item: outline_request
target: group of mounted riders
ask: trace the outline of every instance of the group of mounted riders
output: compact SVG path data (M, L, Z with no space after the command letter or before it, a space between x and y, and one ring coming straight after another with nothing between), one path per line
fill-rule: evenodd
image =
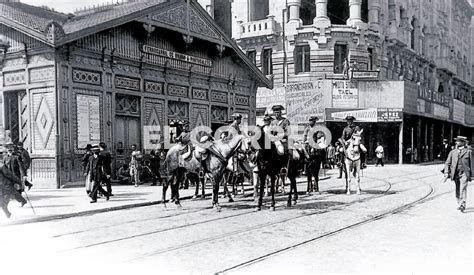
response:
M258 126L259 134L252 131L244 132L239 128L243 117L239 114L232 114L233 120L226 131L222 131L216 135L219 139L214 139L211 135L203 133L198 140L203 146L195 146L190 142L192 138L188 123L183 124L181 133L177 139L178 143L169 149L164 163L165 171L168 176L163 188L163 203L166 203L166 190L171 187L171 200L180 206L179 195L179 185L187 177L196 184L196 197L201 183L204 198L204 187L205 177L213 184L213 206L219 210L218 197L219 185L224 184L224 193L232 203L232 196L228 190L227 185L232 185L235 191L235 186L243 183L246 176L254 185L254 198L257 202L257 210L261 210L265 187L268 182L271 194L271 208L275 210L275 185L277 181L284 184L286 177L290 183L290 190L287 205L291 206L296 204L298 197L296 180L301 170L305 170L307 178L307 193L319 192L319 170L326 161L326 132L317 130L318 117L312 115L305 129L302 140L292 142L292 146L289 146L289 131L290 121L281 114L285 107L276 104L272 108L273 116L265 115L263 119L264 125ZM346 192L350 195L351 173L360 181L359 172L365 165L365 156L366 148L360 143L362 130L354 124L355 117L349 115L346 119L348 124L344 129L341 137L336 143L336 151L338 165L346 176ZM360 194L360 185L357 185L357 193Z

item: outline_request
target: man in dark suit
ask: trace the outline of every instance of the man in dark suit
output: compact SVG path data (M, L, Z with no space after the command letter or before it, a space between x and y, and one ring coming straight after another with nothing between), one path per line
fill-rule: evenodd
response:
M108 196L113 196L112 192L111 181L111 170L112 172L111 164L112 160L111 155L106 149L107 147L105 143L100 141L99 145L100 153L99 152L99 157L103 166L104 171L104 182L106 185Z
M467 188L468 182L472 181L474 167L474 163L471 148L467 146L467 138L463 136L458 136L455 138L456 148L452 150L449 154L445 164L444 171L445 175L445 182L449 176L453 182L454 181L456 185L456 190L455 194L459 206L458 209L462 212L464 212L466 206Z
M109 193L102 188L101 184L105 177L103 159L99 156L100 152L99 146L96 145L91 148L92 153L94 154L90 157L88 165L84 174L85 177L89 173L89 179L93 186L90 196L92 200L91 203L97 203L97 193L100 192L106 196L106 200L109 200Z
M28 176L28 171L30 167L31 163L31 158L28 152L23 146L23 141L22 143L21 141L17 143L17 149L16 151L19 157L19 159L23 167L25 174L25 176ZM27 189L30 190L33 185L30 182L26 181L25 182L25 186L29 188Z
M440 152L438 155L438 158L442 160L446 161L448 155L451 149L447 139L443 139L443 144L441 145Z
M7 150L7 154L4 155L3 162L5 167L14 175L21 180L21 184L15 184L15 188L16 192L14 192L14 198L22 205L26 204L26 200L22 197L22 193L25 189L26 174L23 166L18 155L14 151L14 143L10 142L6 144Z

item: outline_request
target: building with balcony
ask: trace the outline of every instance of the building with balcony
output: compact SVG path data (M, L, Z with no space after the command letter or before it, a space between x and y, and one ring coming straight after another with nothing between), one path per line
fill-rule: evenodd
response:
M387 151L387 159L392 162L413 161L412 156L405 157L408 148L419 151L419 160L434 160L438 151L437 147L444 137L450 139L459 134L467 135L473 140L474 115L473 98L473 51L470 46L474 38L471 18L473 14L472 1L464 0L371 0L232 0L226 8L226 14L231 14L231 24L224 27L231 30L232 36L246 54L274 84L273 90L260 88L257 99L257 118L268 111L268 107L275 103L286 105L288 117L293 124L305 123L310 115L317 115L335 136L340 136L344 123L341 119L344 115L351 114L357 117L365 132L364 141L370 150L369 158L374 157L373 151L377 141L381 141ZM208 0L207 11L216 13L218 7Z

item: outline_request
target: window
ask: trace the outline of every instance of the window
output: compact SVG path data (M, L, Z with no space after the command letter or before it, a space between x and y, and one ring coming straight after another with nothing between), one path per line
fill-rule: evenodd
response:
M349 0L339 0L337 1L327 1L327 14L332 24L346 25L346 22L350 15L349 10Z
M343 73L344 62L348 55L347 49L347 45L341 44L336 44L334 50L335 51L334 56L334 73Z
M249 21L254 21L266 19L269 14L269 0L248 0L249 16Z
M296 45L294 54L295 66L295 74L297 74L303 72L309 72L310 70L310 49L309 45L305 45L301 46L297 46Z
M273 74L272 59L272 49L264 49L262 53L262 71L265 75L269 75Z
M247 55L252 62L252 63L256 64L256 51L254 50L249 50L248 52L247 50Z
M411 23L411 43L410 45L411 49L415 50L415 45L416 33L415 33L416 31L417 23L415 18L414 17Z

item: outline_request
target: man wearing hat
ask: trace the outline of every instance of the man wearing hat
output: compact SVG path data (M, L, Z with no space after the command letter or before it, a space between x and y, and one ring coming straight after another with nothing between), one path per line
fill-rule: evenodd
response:
M309 122L304 131L304 135L303 133L304 139L303 137L304 142L307 142L308 136L308 135L311 130L316 124L316 123L319 119L319 118L315 116L311 116L309 119Z
M356 131L361 131L360 127L354 124L355 117L353 116L348 116L345 118L347 122L347 125L343 130L341 138L341 143L343 143L343 145L347 147L347 141L352 138L353 133ZM365 147L361 142L361 150L362 148L360 155L361 163L361 169L367 168L366 167L366 160Z
M242 133L240 129L241 119L242 121L242 115L237 113L233 113L232 116L233 120L229 127L234 128L237 133L240 134Z
M6 145L7 150L7 154L4 155L3 162L6 167L17 177L21 179L23 183L23 185L18 187L17 190L20 194L24 191L24 183L26 175L23 164L21 163L20 158L18 154L15 154L15 147L13 143L9 141Z
M21 164L22 164L25 175L23 176L27 177L28 175L28 171L30 167L31 163L31 159L29 154L27 150L23 148L23 142L19 141L17 144L16 149L14 152L19 158ZM32 185L29 181L25 180L25 186L29 188L27 189L30 190L33 185Z
M99 156L100 150L99 146L100 145L96 144L92 146L91 150L93 154L90 158L84 174L86 177L89 173L89 179L93 187L91 192L89 196L92 200L91 199L90 203L97 203L97 198L98 192L100 192L106 196L106 200L109 200L109 193L103 189L101 184L105 177L103 161Z
M265 115L263 119L264 124L261 128L262 134L265 133L267 133L271 125L271 123L273 120L273 118L269 115Z
M181 123L181 131L180 135L175 140L183 145L188 145L190 142L190 137L189 122L187 121L185 121Z
M444 172L445 182L449 176L455 183L456 187L455 195L457 200L458 206L458 210L464 212L466 206L467 188L468 182L470 182L473 177L474 163L472 150L467 145L468 142L466 136L457 136L455 139L455 149L451 150L445 163Z
M83 174L85 174L86 179L86 183L85 185L86 189L86 193L89 195L91 193L93 185L92 187L89 176L89 173L86 173L86 170L89 163L90 158L93 154L91 150L92 149L92 145L91 144L87 144L85 148L85 152L82 157L81 160L81 161L83 168Z
M284 109L285 108L281 105L274 105L272 108L273 113L275 117L275 121L274 119L271 124L273 126L277 126L282 127L285 132L285 138L287 137L288 133L288 128L290 124L290 121L286 118L282 116L282 112Z

